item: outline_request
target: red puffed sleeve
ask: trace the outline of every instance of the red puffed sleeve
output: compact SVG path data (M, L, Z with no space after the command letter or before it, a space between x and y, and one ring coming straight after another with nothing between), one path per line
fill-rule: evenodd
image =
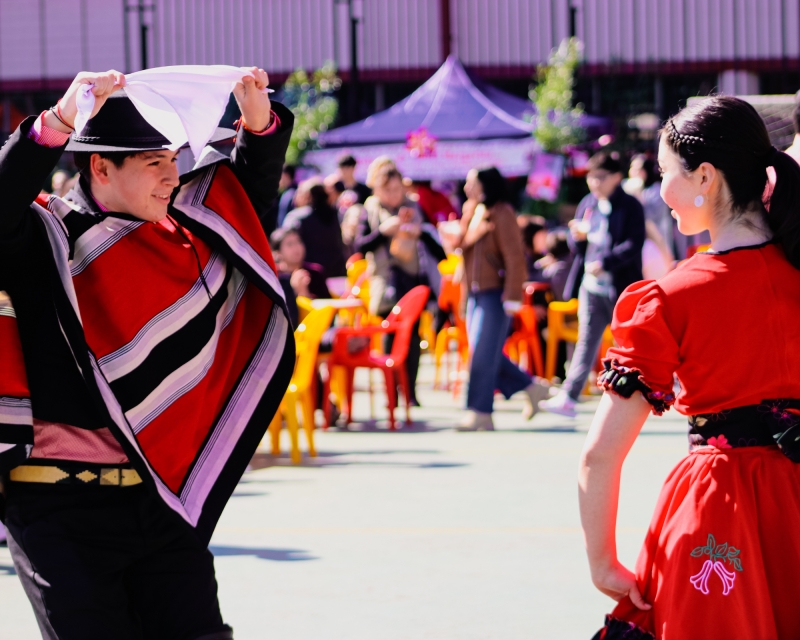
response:
M617 346L610 348L604 361L605 371L598 377L598 386L627 398L639 390L651 405L655 414L660 415L674 403L675 397L673 390L674 379L673 375L679 364L679 347L665 319L665 295L656 281L642 281L632 285L625 290L617 302L611 327Z

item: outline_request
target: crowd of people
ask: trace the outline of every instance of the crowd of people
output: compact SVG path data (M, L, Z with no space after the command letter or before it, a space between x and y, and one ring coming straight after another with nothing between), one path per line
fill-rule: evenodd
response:
M471 355L466 410L458 428L462 430L493 429L492 408L495 388L507 397L523 391L526 417L532 418L539 409L575 417L575 407L591 373L618 295L634 281L666 275L704 236L688 237L681 233L659 193L661 181L654 157L643 154L633 155L625 167L618 154L601 150L589 160L586 177L588 192L567 224L517 212L518 195L511 190L511 184L496 168L477 168L465 176L462 188L446 195L429 182L406 178L388 157L377 158L366 170L366 184L355 179L357 164L352 155L341 156L335 173L295 183L296 166L284 165L278 200L263 220L289 297L329 298L328 279L345 277L348 261L364 258L369 263L369 314L384 318L402 296L421 283L431 287L430 307L437 319L437 330L447 321L447 311L436 307L441 276L437 266L449 254L461 255L463 266L455 276L461 287ZM579 339L573 351L562 347L558 362L563 382L559 391L548 382L524 372L502 352L521 305L523 282L547 283L549 291L536 293L533 302L544 346L547 329L547 302L579 299ZM406 364L412 405L419 404L415 388L422 338L412 340Z

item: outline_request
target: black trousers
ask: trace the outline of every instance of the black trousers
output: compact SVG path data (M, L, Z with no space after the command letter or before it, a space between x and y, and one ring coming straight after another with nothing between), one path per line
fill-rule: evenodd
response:
M416 383L421 355L421 350L419 334L420 322L418 319L414 326L406 363L406 371L412 400L416 400ZM392 266L390 281L395 290L397 301L412 289L421 284L428 285L427 278L421 275L410 275L399 267ZM384 339L384 350L388 353L392 350L394 339L394 334L389 334Z
M6 486L6 522L8 542L17 573L32 604L43 638L51 640L230 640L233 631L223 623L219 608L212 554L142 485L127 487L59 485L9 482Z

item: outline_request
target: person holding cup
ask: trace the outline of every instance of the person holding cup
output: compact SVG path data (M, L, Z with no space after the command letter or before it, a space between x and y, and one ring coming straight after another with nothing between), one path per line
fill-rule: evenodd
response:
M540 409L570 417L577 416L575 406L597 356L605 329L610 324L617 297L626 287L642 278L642 249L645 238L644 212L641 203L622 189L622 167L616 154L601 151L589 159L587 181L590 192L578 205L575 219L570 222L570 241L576 254L565 289L565 295L574 297L577 289L579 335L566 379L560 391L553 397L539 403Z
M425 220L417 204L408 198L401 174L393 163L383 162L373 173L371 165L371 184L375 193L366 200L354 243L355 251L365 254L369 264L370 280L370 314L386 316L398 300L416 286L423 284L431 287L433 296L438 296L439 284L438 263L446 258L435 227ZM412 338L406 363L412 406L418 406L415 389L421 349L419 340ZM385 346L387 353L391 348L391 335ZM418 335L418 321L412 336Z

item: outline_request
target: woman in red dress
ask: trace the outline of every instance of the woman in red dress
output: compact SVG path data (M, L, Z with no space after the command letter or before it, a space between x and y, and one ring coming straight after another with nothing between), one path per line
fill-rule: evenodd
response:
M790 157L772 147L763 121L747 102L718 95L680 112L662 130L658 158L663 177L661 193L685 235L709 230L713 249L693 257L662 278L629 286L617 303L612 328L618 346L610 350L599 383L606 390L592 425L582 455L579 479L581 514L593 582L598 589L619 602L596 639L712 640L718 638L769 640L800 638L797 596L800 591L800 464L800 396L800 168ZM621 466L649 412L661 413L672 406L689 417L690 452L666 479L634 574L619 563L616 552L615 530ZM764 202L768 166L774 168L776 179L769 201ZM676 397L673 391L674 375L681 385Z

